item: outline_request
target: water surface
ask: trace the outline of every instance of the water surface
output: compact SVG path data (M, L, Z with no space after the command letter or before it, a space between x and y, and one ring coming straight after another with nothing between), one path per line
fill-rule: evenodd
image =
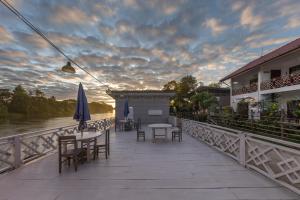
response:
M11 135L35 131L60 127L77 124L77 122L71 117L56 117L58 118L42 119L35 119L17 118L5 120L0 122L0 137L8 136ZM113 117L114 113L106 113L102 114L95 114L91 115L91 120L98 120L106 118Z

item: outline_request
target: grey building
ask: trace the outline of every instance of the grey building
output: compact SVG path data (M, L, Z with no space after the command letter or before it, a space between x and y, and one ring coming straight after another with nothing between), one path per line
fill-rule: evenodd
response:
M133 116L134 121L141 119L142 124L157 123L161 123L168 122L169 112L169 106L170 98L176 94L174 92L157 90L124 90L122 91L112 91L108 92L108 95L115 99L115 115L118 120L124 119L124 104L127 99L131 111L133 110Z

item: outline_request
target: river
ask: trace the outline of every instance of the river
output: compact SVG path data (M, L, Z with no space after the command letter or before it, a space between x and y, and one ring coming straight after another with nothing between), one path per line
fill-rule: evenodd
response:
M78 124L77 123L72 117L56 117L58 118L42 119L13 119L2 121L0 123L0 138L6 136L23 133L41 130L49 129L59 127ZM112 113L104 113L102 114L95 114L91 115L91 120L98 120L106 118L112 117L115 115Z

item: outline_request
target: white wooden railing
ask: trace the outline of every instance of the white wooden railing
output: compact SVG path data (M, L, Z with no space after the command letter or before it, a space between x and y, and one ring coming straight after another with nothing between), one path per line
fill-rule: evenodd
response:
M218 126L185 119L181 119L183 132L188 134L233 158L235 160L245 167L250 168L266 176L297 193L300 194L300 144L298 144L267 137Z
M28 162L46 155L53 152L57 149L57 137L60 135L65 135L72 134L78 131L78 125L72 125L68 126L50 129L27 133L21 134L0 138L0 173L9 170L15 169ZM88 127L94 127L98 130L103 130L111 127L114 122L114 118L106 119L88 122Z

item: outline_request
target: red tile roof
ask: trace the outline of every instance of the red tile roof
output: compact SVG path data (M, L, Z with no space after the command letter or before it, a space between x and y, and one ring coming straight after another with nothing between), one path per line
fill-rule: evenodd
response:
M251 70L266 62L271 61L271 60L288 53L299 48L300 48L300 38L299 38L295 40L277 49L276 49L269 53L253 61L252 61L246 65L231 73L220 80L221 82L236 76L244 72L250 71Z

